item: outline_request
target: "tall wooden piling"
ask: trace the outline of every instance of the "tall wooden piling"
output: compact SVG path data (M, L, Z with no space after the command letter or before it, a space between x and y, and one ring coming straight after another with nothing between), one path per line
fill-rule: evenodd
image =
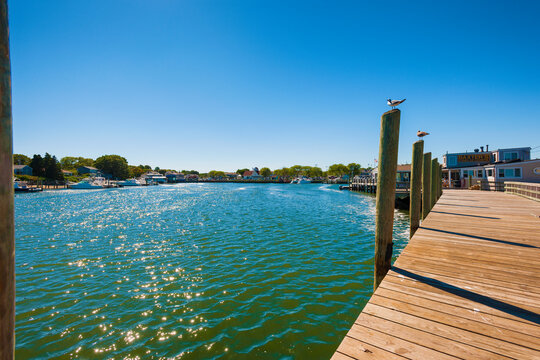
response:
M423 161L423 165L422 170L423 168L422 183L422 219L425 219L429 213L431 209L431 162L432 164L431 157L431 152L429 152L424 154Z
M14 202L12 134L11 85L11 77L9 43L8 13L7 0L0 0L0 359L5 360L14 358L15 335L14 331L15 321L15 270L14 265L15 255L14 232Z
M411 174L410 201L410 207L409 211L410 217L410 237L412 237L418 228L421 214L422 182L423 149L424 145L423 139L413 143Z
M438 185L437 187L438 182L437 180L439 171L438 160L437 158L433 158L431 163L432 167L431 190L431 208L434 206L438 199Z
M442 184L443 174L443 169L441 163L439 166L439 199L442 195L443 188Z
M395 196L398 153L400 118L400 110L394 109L383 114L381 118L381 130L380 137L376 202L375 252L374 287L374 291L376 289L390 268L393 249L393 228Z

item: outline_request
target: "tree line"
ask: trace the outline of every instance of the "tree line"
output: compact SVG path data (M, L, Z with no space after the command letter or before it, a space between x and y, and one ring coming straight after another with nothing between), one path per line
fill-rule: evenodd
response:
M31 158L22 154L13 154L14 165L28 165L32 167L34 176L42 177L53 180L64 180L62 170L66 170L74 172L79 168L85 166L95 167L101 172L110 176L115 179L125 179L131 177L139 177L149 171L155 171L164 174L170 171L175 173L175 169L162 169L158 167L153 168L148 165L129 165L127 161L124 157L117 155L104 155L99 157L95 160L91 158L67 156L62 158L58 161L55 156L47 153L43 156L36 154ZM362 168L360 164L354 163L344 164L341 163L337 164L332 164L327 171L323 171L320 167L315 166L299 165L272 170L268 167L264 167L259 170L260 175L267 178L273 175L283 178L297 177L302 175L313 178L318 178L332 176L340 177L344 175L357 175L365 170L369 170L372 168ZM214 178L225 178L227 174L223 171L217 170L212 170L207 173L200 173L195 170L180 170L184 174L196 174L204 177L208 176ZM247 167L236 170L236 174L241 175L250 170Z

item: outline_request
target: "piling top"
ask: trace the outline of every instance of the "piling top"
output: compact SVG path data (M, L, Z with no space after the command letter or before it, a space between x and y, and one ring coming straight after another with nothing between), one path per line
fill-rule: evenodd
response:
M388 111L383 114L382 116L388 115L389 114L400 113L400 110L398 109L392 109Z

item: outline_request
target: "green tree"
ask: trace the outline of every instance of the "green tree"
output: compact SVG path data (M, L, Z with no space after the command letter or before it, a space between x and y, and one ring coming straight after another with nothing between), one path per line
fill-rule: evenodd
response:
M308 176L312 178L315 177L321 177L323 176L323 172L321 168L317 167L310 167L310 168L307 173Z
M295 165L289 168L289 173L292 175L297 176L301 175L304 168L303 166L299 165Z
M145 167L137 166L129 166L129 171L130 177L137 178L139 177L146 172L144 168Z
M242 168L244 169L239 169L235 172L238 173L236 174L243 175L245 171L249 171L249 169L248 168Z
M287 178L293 175L291 170L289 168L285 167L283 167L283 168L275 170L274 173L276 175L282 178Z
M31 160L28 156L21 154L13 154L13 164L16 165L29 165L31 161Z
M68 157L63 157L60 161L61 168L66 170L69 169L76 169L83 166L94 166L94 160L90 158L78 157L66 156Z
M43 158L38 154L34 154L29 166L32 167L33 172L32 172L34 176L42 177L45 176L45 172Z
M48 153L47 152L43 158L44 175L47 179L56 180L62 180L63 178L63 173L62 173L60 164L55 156L52 156Z
M126 179L129 175L129 169L128 164L126 159L118 155L105 155L100 157L95 160L95 167L101 171L106 174L110 174L113 178L122 179Z
M349 168L349 173L353 172L352 173L353 176L358 175L359 175L362 169L361 170L361 165L356 163L349 163L347 166L348 170Z
M221 179L226 177L225 173L222 171L211 170L208 174L209 177L214 178Z
M260 175L266 178L270 176L272 173L272 171L267 167L263 167L260 171Z
M343 164L334 164L329 167L328 172L329 175L337 176L341 176L349 173L349 169Z

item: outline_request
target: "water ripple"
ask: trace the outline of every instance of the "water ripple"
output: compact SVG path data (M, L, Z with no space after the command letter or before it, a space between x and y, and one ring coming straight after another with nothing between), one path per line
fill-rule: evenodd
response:
M120 358L126 359L311 358L329 358L372 293L373 245L375 197L343 192L331 185L245 184L181 184L168 186L90 191L58 191L16 195L17 297L16 357L21 359L78 358L85 359ZM405 245L408 235L407 213L395 212L395 249L398 254Z

